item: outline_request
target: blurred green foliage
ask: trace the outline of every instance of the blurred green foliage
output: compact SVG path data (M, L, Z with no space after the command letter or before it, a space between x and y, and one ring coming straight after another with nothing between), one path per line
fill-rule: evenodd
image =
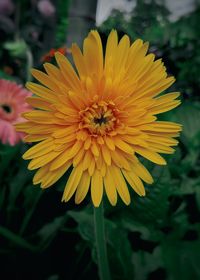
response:
M175 154L167 158L168 166L155 166L147 161L143 162L151 172L155 181L152 186L146 186L147 195L143 198L139 197L131 190L132 204L127 207L119 201L117 207L111 207L105 197L106 233L108 244L108 252L112 275L112 279L121 280L154 280L200 279L200 175L200 102L199 93L200 77L199 73L200 65L200 44L199 35L200 9L174 22L168 20L169 12L161 2L153 1L139 1L135 10L130 13L129 17L118 11L114 11L107 21L99 28L104 38L112 28L117 29L121 37L126 32L133 40L139 37L150 42L150 51L155 53L157 58L162 57L167 67L169 73L175 75L177 81L173 87L173 90L182 92L182 105L172 112L163 115L163 119L179 122L183 124L183 131ZM27 170L27 163L21 159L21 155L28 148L24 143L15 147L0 145L0 259L2 267L0 273L3 279L35 279L39 280L86 279L99 279L96 265L97 259L95 245L93 221L93 211L89 195L84 203L78 206L71 202L64 204L60 202L64 185L67 179L68 173L53 187L48 190L43 191L37 186L32 186L33 173ZM67 20L63 13L65 2L60 0L59 11L61 17L55 33L55 44L61 44L65 39L65 31ZM35 46L29 42L29 46L34 50ZM8 75L1 71L0 76Z

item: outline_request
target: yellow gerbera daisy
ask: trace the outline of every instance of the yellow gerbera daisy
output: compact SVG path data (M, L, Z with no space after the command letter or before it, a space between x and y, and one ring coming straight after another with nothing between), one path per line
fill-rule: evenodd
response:
M140 155L157 164L165 165L166 161L158 153L170 154L174 152L173 146L177 145L178 141L172 138L179 136L181 125L170 122L158 121L155 115L172 109L179 105L181 101L175 100L179 95L178 91L156 97L163 91L169 87L175 81L174 77L167 77L166 69L161 59L155 61L154 54L147 54L148 44L139 39L130 45L130 38L126 35L118 42L117 31L112 31L108 37L104 59L101 39L97 31L91 31L84 41L82 53L76 44L72 45L72 55L76 69L75 71L67 58L58 51L55 55L58 67L48 63L43 64L47 74L33 69L32 74L42 85L31 82L27 83L27 88L38 96L27 98L28 103L38 109L22 114L28 121L17 126L18 130L28 133L24 141L33 142L41 142L30 148L22 158L31 160L28 166L30 170L39 169L32 180L35 185L41 183L41 188L46 188L52 185L72 166L72 171L66 184L62 200L67 201L75 194L75 202L79 203L84 199L90 187L93 204L98 207L102 199L104 190L111 204L115 205L117 201L117 192L125 204L130 204L130 196L127 183L141 196L145 196L145 189L142 181L151 184L153 180L151 175L136 156Z

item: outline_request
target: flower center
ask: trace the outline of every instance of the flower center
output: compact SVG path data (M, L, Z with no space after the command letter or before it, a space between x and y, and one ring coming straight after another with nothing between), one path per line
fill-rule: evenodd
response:
M4 112L9 114L10 112L11 114L12 110L10 106L6 104L1 104L0 106L3 110Z
M114 104L108 102L100 101L93 104L89 107L79 113L80 117L80 122L79 127L80 129L84 128L88 130L88 132L92 135L104 135L113 130L114 130L115 127L117 123L116 111L114 105Z
M102 114L100 118L96 118L95 116L94 121L94 123L97 124L101 125L102 124L107 124L105 123L109 120L105 117L104 118L104 114L103 116Z

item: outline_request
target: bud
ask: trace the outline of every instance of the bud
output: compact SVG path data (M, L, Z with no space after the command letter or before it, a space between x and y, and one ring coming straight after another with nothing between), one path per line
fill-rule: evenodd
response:
M37 5L37 7L40 13L45 17L52 17L55 13L55 8L53 4L48 0L40 0Z

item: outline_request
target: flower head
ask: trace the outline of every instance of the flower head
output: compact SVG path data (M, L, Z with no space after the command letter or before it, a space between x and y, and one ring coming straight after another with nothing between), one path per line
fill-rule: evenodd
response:
M32 94L21 86L16 84L15 82L7 81L9 80L0 79L0 141L4 144L9 143L10 145L14 145L18 142L24 137L24 134L20 132L16 132L14 125L19 122L21 122L24 120L21 116L21 113L31 109L31 107L26 103L25 98Z
M97 31L91 31L84 41L83 54L76 44L72 45L72 54L76 70L74 70L68 59L60 53L55 54L58 67L45 63L46 74L37 70L32 70L32 74L42 85L28 82L27 86L37 97L29 98L29 103L38 109L22 115L29 121L19 125L17 129L28 133L26 140L40 142L26 152L23 157L31 160L28 167L30 170L39 169L36 173L33 180L34 184L41 183L41 188L46 188L52 185L72 166L72 170L65 187L62 200L67 201L75 194L75 203L81 203L90 188L93 204L97 207L101 203L104 190L112 206L117 203L117 193L127 206L130 202L130 196L127 183L141 196L145 196L145 189L142 181L152 184L153 180L151 175L139 160L138 154L157 164L165 165L166 161L159 153L170 154L175 151L171 146L177 145L178 141L173 138L178 136L181 129L180 125L164 121L158 121L156 115L172 109L180 104L180 100L175 100L179 95L177 91L156 97L171 85L175 79L167 76L166 70L161 59L155 61L155 57L152 53L147 55L148 45L141 40L136 40L131 46L129 39L126 35L118 42L117 31L112 31L108 37L104 59L101 39Z

